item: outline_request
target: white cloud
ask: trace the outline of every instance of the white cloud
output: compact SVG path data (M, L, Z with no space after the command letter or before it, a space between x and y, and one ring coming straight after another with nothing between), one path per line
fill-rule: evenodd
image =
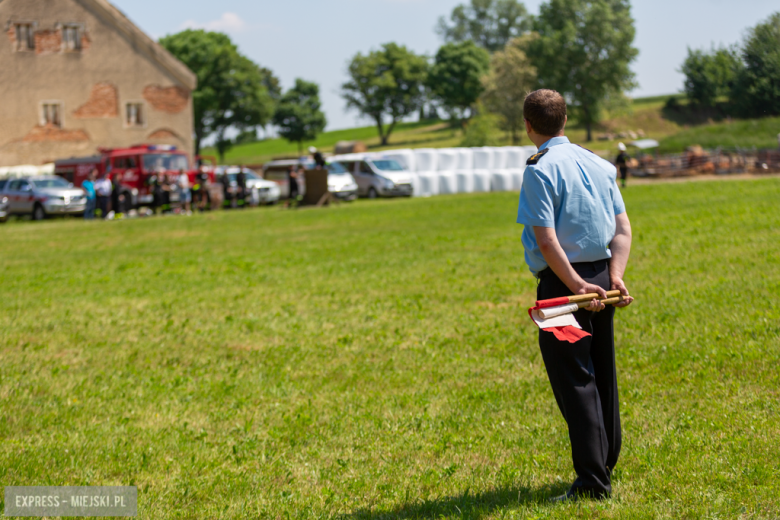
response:
M247 24L235 13L225 11L219 19L210 21L205 23L200 23L193 20L187 20L182 24L181 29L204 29L209 31L213 31L231 33L237 33L247 29Z

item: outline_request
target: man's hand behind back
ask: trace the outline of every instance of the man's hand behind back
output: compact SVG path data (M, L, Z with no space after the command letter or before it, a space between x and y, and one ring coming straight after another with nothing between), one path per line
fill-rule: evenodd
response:
M621 308L628 306L634 301L634 298L630 296L628 291L622 279L618 278L611 278L611 290L620 290L624 298L625 299L621 302L613 305L616 307Z
M597 285L588 283L583 281L581 287L574 293L578 295L593 293L597 293L600 299L606 299L606 291L601 287ZM598 312L604 309L606 306L597 299L593 299L587 307L585 307L586 310Z

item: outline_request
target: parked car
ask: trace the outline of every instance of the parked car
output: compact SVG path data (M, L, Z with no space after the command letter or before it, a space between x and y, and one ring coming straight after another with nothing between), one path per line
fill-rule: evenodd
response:
M7 198L9 207L8 214L24 215L29 213L34 220L41 220L51 215L65 215L84 214L86 203L86 196L83 190L74 186L61 177L57 176L41 176L39 177L22 177L8 180L0 194L0 198Z
M249 193L254 204L274 204L278 202L280 198L280 188L277 183L264 179L253 171L248 168L242 168L246 178L246 186ZM215 174L219 176L227 174L232 188L237 188L237 176L241 168L239 167L224 167L217 167Z
M404 196L409 197L413 195L412 180L412 173L405 170L396 160L354 154L348 156L334 157L332 163L339 164L352 174L357 184L359 196L370 198Z
M337 198L347 201L351 201L357 198L358 187L353 176L339 163L335 162L330 162L325 165L328 172L328 190Z
M0 179L0 223L5 223L9 214L9 201L8 197L3 194L3 190L9 179Z

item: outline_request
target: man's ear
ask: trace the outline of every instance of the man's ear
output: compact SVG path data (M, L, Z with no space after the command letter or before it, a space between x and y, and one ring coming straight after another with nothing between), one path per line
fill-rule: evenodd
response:
M524 119L525 127L527 134L531 134L533 131L533 130L530 123L527 119Z

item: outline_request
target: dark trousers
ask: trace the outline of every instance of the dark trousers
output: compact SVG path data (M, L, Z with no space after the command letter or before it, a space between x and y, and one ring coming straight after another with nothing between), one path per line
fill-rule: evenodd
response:
M568 426L573 462L577 477L571 488L571 493L601 497L611 494L610 475L617 462L621 446L621 433L615 359L613 321L615 307L607 306L602 312L593 312L581 309L573 314L583 330L593 334L574 343L561 342L550 332L540 330L539 341L541 352L557 404ZM575 270L584 280L609 290L609 260L571 264ZM539 300L571 295L571 290L548 268L541 272L537 293Z
M101 212L101 218L105 219L108 213L109 201L109 196L105 196L97 195L97 205Z
M84 219L89 220L94 219L95 213L96 203L96 199L90 199L88 198L86 202L84 215Z

